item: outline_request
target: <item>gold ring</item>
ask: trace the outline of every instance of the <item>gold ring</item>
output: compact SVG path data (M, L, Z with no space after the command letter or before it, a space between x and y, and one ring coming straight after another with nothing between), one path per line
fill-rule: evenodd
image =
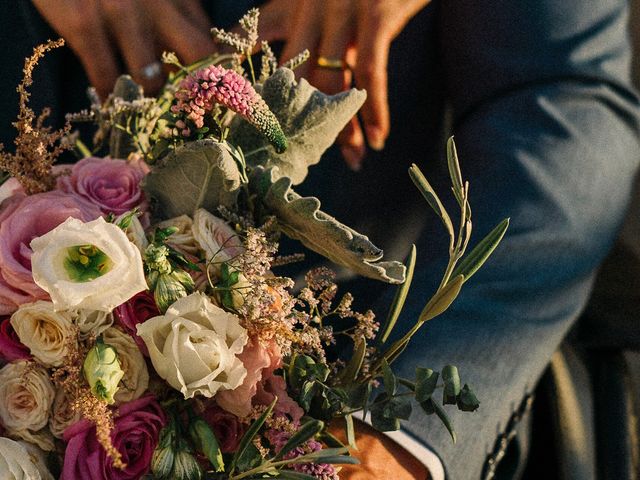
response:
M341 59L336 58L332 58L321 56L319 56L316 63L318 67L327 69L332 70L337 70L341 71L346 70L349 68L345 61Z

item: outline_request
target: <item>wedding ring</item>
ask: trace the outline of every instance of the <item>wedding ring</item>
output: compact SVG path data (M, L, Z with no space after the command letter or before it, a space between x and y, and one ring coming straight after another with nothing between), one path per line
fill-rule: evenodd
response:
M349 68L345 61L341 59L336 58L332 58L321 56L319 56L316 63L318 67L323 68L330 70L337 70L341 71L346 70Z
M141 68L139 72L140 77L145 80L151 80L161 75L162 73L162 65L159 61L155 61Z

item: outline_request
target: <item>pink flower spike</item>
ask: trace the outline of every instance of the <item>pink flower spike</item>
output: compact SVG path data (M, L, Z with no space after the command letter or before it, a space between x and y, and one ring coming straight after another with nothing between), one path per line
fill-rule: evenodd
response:
M279 122L264 100L255 90L248 80L236 72L217 65L211 65L191 73L180 83L179 88L175 95L177 102L170 110L175 113L181 112L194 122L198 129L204 125L204 115L214 109L215 104L220 104L237 113L258 129L269 141L278 153L284 152L287 147L287 141Z

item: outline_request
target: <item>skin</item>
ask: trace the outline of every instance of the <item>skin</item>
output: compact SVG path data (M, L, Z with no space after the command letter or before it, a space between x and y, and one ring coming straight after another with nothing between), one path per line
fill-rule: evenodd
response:
M152 95L163 85L163 76L147 79L141 76L141 69L159 60L162 50L174 51L183 62L191 63L205 56L214 50L208 18L197 0L33 0L33 4L54 30L62 36L81 61L91 83L103 98L110 93L118 76L122 73L119 58L123 62L127 72Z
M330 93L337 93L350 87L353 81L356 86L367 90L368 98L361 111L364 132L355 117L337 138L345 159L352 168L358 169L366 152L365 140L372 149L379 150L383 148L390 131L389 107L387 97L387 70L388 56L391 43L411 19L428 4L431 0L322 0L272 0L261 8L260 27L261 36L267 40L284 40L286 44L282 59L287 60L306 48L312 53L312 60L301 67L299 74L321 90ZM344 60L350 66L350 70L340 71L318 68L315 63L318 56Z

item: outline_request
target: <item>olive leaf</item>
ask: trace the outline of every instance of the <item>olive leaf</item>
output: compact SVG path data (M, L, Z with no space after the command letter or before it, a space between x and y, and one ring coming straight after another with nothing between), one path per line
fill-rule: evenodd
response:
M263 98L280 123L288 142L288 148L283 154L277 154L266 138L241 117L236 116L230 127L229 142L242 148L248 164L252 166L279 167L279 175L291 178L293 184L300 184L306 176L310 165L317 164L325 150L332 145L338 134L364 103L367 94L362 90L353 89L334 95L325 95L311 85L304 79L296 80L293 72L286 68L280 68L261 85L257 86Z
M366 236L362 235L320 210L320 201L314 197L302 197L291 189L292 180L281 176L273 169L266 170L258 166L252 173L250 180L250 187L261 200L269 215L275 216L280 230L289 237L300 241L308 248L324 256L335 263L346 267L363 276L398 285L404 281L406 268L400 261L381 261L384 252L374 245Z
M208 139L188 143L171 152L159 162L145 179L143 185L145 192L156 204L164 218L172 218L183 214L192 215L200 207L212 212L219 206L232 207L235 203L241 183L239 170L226 145Z

